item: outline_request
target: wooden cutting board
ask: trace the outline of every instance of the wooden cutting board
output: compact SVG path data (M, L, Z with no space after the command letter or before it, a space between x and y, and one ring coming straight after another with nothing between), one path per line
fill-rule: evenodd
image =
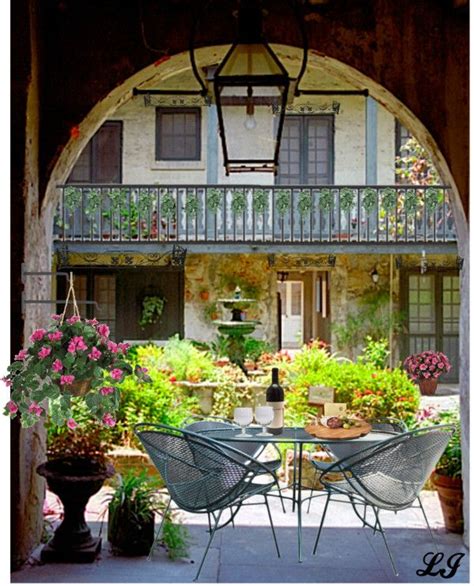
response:
M314 436L321 439L354 439L366 435L371 431L372 427L368 422L362 422L360 427L351 427L350 429L338 428L329 428L320 424L314 423L309 424L305 427L305 431Z

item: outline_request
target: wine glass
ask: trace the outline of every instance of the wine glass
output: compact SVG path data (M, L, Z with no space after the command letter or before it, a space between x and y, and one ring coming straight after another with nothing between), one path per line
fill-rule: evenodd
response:
M253 418L253 412L251 408L245 407L238 407L234 409L234 421L242 428L242 432L234 437L252 437L252 435L245 432L245 428L252 422Z
M256 422L262 425L262 432L255 435L262 436L271 436L272 434L267 431L267 427L273 420L274 416L274 412L272 406L257 406L255 412L255 418Z

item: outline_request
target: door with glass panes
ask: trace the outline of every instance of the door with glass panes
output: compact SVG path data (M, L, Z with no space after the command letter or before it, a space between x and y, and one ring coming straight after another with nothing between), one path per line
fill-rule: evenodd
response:
M460 305L459 276L457 272L437 271L422 275L414 272L405 274L402 280L401 297L402 307L406 313L408 333L404 335L402 342L402 359L411 354L429 350L443 351L451 361L452 371L440 378L441 382L452 383L459 382L459 317Z
M297 348L301 346L303 335L303 310L304 306L303 299L303 281L286 281L278 284L278 290L280 294L281 304L281 343L283 348Z

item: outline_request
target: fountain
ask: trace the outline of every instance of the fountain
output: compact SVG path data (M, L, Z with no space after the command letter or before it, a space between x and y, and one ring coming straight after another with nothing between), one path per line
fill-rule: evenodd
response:
M256 303L256 299L242 298L240 288L236 287L233 298L225 299L218 299L218 302L223 304L224 308L231 310L231 320L227 321L221 320L216 320L212 322L217 326L219 333L227 337L227 348L230 361L239 366L247 376L247 370L245 367L245 352L244 347L245 341L245 337L253 333L257 325L261 323L259 320L242 320L242 312L249 308L252 304Z

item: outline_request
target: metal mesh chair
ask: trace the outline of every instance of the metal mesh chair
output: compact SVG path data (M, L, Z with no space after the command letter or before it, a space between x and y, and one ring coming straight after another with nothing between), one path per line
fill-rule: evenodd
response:
M198 433L217 429L230 428L238 428L233 422L226 418L206 416L202 418L198 416L185 423L185 429L191 431ZM261 455L267 446L267 444L260 442L238 442L226 441L225 444L255 459ZM283 512L286 513L282 494L277 475L278 470L282 464L282 458L280 450L275 444L273 447L278 454L278 458L264 462L265 466L270 470L272 475L275 480L282 506ZM252 464L247 458L243 458L244 463L248 464L252 469Z
M216 531L232 521L240 508L249 497L262 494L266 506L278 556L280 555L267 498L267 494L275 485L274 479L269 483L260 483L254 482L257 476L272 473L264 464L232 447L190 431L174 428L161 424L140 423L136 425L134 430L162 477L170 496L170 500L155 538L155 543L159 536L172 499L183 510L193 513L204 513L213 518L214 522L210 530L210 536L195 578L197 581ZM225 509L230 509L230 519L220 524L222 514ZM244 463L243 458L250 463Z
M327 498L313 551L315 555L321 533L329 502L335 494L347 496L357 514L364 524L381 533L388 552L394 573L398 573L379 518L379 509L398 511L411 507L417 498L429 476L446 447L454 430L454 426L446 425L416 430L396 435L383 442L360 451L335 463L321 474L320 480L328 492ZM357 512L357 505L372 507L376 519L373 526ZM341 472L341 481L330 481L327 476L334 471Z
M315 469L313 484L316 482L317 475L328 469L334 462L345 458L354 454L361 450L357 444L348 442L341 442L340 444L334 443L324 448L333 461L329 462L322 462L313 460L311 461ZM403 421L395 418L385 417L381 417L367 420L372 425L372 430L388 434L395 434L407 432L408 429ZM309 513L314 491L314 487L312 487L308 503L307 513ZM364 446L366 448L380 442L374 442L373 444L365 443Z

